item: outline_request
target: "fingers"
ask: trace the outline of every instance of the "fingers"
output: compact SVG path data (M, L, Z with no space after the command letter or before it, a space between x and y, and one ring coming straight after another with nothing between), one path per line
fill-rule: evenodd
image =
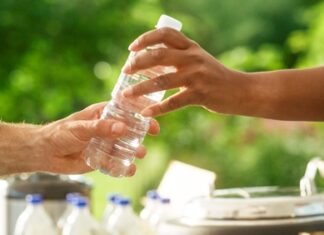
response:
M93 104L82 110L73 114L72 114L63 120L84 120L95 119L99 119L102 112L102 111L107 103L106 102L103 102L99 103Z
M108 139L121 137L126 131L126 126L124 123L110 119L108 120L104 120L84 121L76 121L67 123L67 126L70 132L77 138L82 141L89 141L92 137L110 138Z
M140 36L130 44L129 49L130 50L134 51L138 51L150 46L155 45L161 43L163 43L168 46L171 47L179 49L185 49L187 48L193 43L180 32L176 30L169 28L161 28L159 29L153 30L145 33Z
M178 93L166 99L160 103L151 106L143 110L141 113L143 116L150 117L161 115L166 113L180 108L194 103L194 101L189 91L185 90L183 91Z
M128 169L127 174L126 176L129 177L131 177L135 175L136 169L136 165L135 164L131 164Z
M140 145L136 151L135 156L140 159L144 158L146 154L146 150L144 146L142 145Z
M127 88L123 91L123 95L126 97L136 96L140 96L146 94L147 94L158 91L167 90L190 85L191 81L190 81L192 77L186 72L185 71L181 72L180 71L176 73L170 73L159 76L139 83L134 85Z
M148 133L152 135L156 135L159 134L160 130L160 126L158 122L154 119L151 119L150 123L150 127L149 128Z
M181 50L174 49L160 48L156 48L158 49L153 49L139 52L135 56L130 58L125 65L122 70L124 73L131 74L136 72L137 71L142 70L153 67L158 65L169 66L175 66L177 67L186 62L187 57L183 54Z

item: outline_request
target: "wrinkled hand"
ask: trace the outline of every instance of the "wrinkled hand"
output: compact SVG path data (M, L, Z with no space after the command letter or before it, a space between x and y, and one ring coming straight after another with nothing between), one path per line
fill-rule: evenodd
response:
M43 161L42 171L70 174L87 172L93 170L85 164L82 154L91 138L96 137L107 139L114 139L125 135L126 127L124 123L112 119L100 120L99 118L106 103L100 103L92 105L81 111L73 114L65 118L41 127L40 132L41 138L43 141L41 149L43 149L42 155L47 159ZM153 134L157 134L159 131L159 124L153 119L148 133ZM141 146L137 149L136 158L143 158L146 153L144 146ZM128 176L134 175L136 168L134 164L129 169Z
M124 90L123 95L126 97L139 96L148 93L176 88L180 88L180 91L160 103L152 105L141 112L145 116L157 116L188 105L199 105L211 110L225 113L239 102L238 95L235 91L242 81L239 79L232 79L236 72L230 70L221 64L212 56L202 49L198 44L184 36L181 32L168 28L162 28L145 33L135 40L128 48L132 51L142 51L126 63L123 69L124 73L131 74L141 70L160 65L165 66L173 66L178 70L175 72L159 76L135 85ZM167 48L161 48L143 51L142 50L148 47L161 43L165 44Z

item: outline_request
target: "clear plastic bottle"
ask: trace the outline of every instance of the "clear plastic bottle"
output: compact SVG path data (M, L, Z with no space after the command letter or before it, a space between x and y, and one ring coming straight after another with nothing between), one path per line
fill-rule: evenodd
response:
M126 136L114 141L109 141L98 138L93 138L85 151L85 159L87 164L94 169L98 169L103 173L116 177L126 176L130 166L134 159L134 155L136 150L142 142L148 130L149 126L150 118L146 118L139 114L144 108L149 106L162 100L165 91L157 92L134 98L126 98L122 95L122 91L127 87L160 75L174 71L174 67L170 71L170 67L156 66L156 67L146 70L141 71L135 74L129 75L121 73L112 93L112 100L108 102L101 117L102 119L111 118L120 120L127 124L128 127ZM181 22L166 15L162 15L157 23L156 28L168 27L180 31L182 26ZM166 46L162 44L159 44L152 47L152 49ZM134 53L130 53L130 57L134 56Z
M72 201L74 207L72 213L68 216L67 221L64 225L62 232L62 235L106 235L108 234L100 224L92 217L88 208L88 202L86 198L82 197L78 197L73 199L73 203Z
M149 190L146 195L145 206L141 212L140 213L140 218L146 221L149 221L152 214L154 214L159 205L159 199L160 197L157 191L153 190Z
M61 233L64 226L67 221L68 216L72 213L74 207L73 204L72 204L75 199L81 196L80 193L68 193L66 196L66 208L62 215L59 219L57 223L57 228L58 228L60 233Z
M107 197L107 205L104 212L102 222L103 226L106 226L108 224L112 214L113 214L116 209L118 201L121 197L120 195L116 194L112 194Z
M156 230L158 230L159 225L167 220L172 218L171 211L172 213L172 210L170 206L171 200L168 198L160 198L159 201L160 202L159 205L149 219L149 224Z
M45 210L43 206L43 199L41 195L38 194L26 195L26 200L28 204L26 208L18 218L16 224L15 228L14 235L56 235L57 231L50 217Z
M106 231L110 232L113 235L144 235L146 234L144 226L139 218L134 212L131 206L131 203L129 199L125 198L120 198L118 201L116 208L114 212L111 216L108 222L105 227Z

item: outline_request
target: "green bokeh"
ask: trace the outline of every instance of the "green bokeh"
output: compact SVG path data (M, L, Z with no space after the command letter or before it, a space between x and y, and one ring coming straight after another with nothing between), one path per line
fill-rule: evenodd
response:
M0 119L10 122L23 122L44 123L58 119L83 108L93 103L108 99L121 67L128 54L127 45L140 34L152 28L161 13L169 14L180 19L184 24L183 31L227 66L246 71L254 71L322 65L324 61L324 5L322 1L312 0L248 0L244 1L230 0L225 1L217 0L181 0L177 1L165 0L95 0L91 1L81 0L0 0ZM148 137L145 141L148 151L146 159L138 162L138 171L135 177L127 179L114 179L95 172L89 174L95 185L93 205L95 214L99 217L105 204L105 195L110 192L118 192L129 196L134 200L136 209L140 208L140 198L148 189L156 187L169 161L175 159L190 163L214 171L218 174L217 187L255 186L260 185L297 185L299 178L303 173L307 160L316 155L321 155L324 144L324 129L321 123L287 123L266 121L259 119L218 115L196 107L189 107L159 118L162 133L157 137Z

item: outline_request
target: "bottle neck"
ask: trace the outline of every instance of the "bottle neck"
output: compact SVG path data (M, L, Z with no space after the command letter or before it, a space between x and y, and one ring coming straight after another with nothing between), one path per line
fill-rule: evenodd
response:
M159 205L159 201L157 200L151 199L150 198L147 202L145 207L150 208L151 208L155 207Z
M133 211L132 207L128 205L126 206L122 206L118 205L116 208L116 210L117 210L123 213L133 213Z
M86 214L90 214L89 208L87 207L75 207L74 210L79 212L80 213Z
M26 211L27 211L32 214L36 213L37 214L42 214L43 216L48 213L46 212L44 207L43 204L28 204L27 209L26 207Z
M42 210L43 208L43 204L41 203L37 204L28 204L28 208L32 209L33 210Z
M87 206L81 207L79 207L75 206L74 209L81 212L81 211L84 212L89 212L89 208Z

